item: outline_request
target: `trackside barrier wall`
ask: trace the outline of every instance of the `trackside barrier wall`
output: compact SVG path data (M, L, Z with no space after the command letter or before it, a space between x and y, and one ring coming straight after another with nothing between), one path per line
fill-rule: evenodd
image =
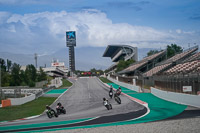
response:
M57 88L63 85L62 80L62 78L60 77L56 78L51 80L51 85L49 86L55 86Z
M20 98L9 98L11 101L11 105L20 105L31 101L35 99L36 98L35 94L32 94L32 93L28 96L27 96Z
M199 107L200 109L200 96L196 95L192 95L188 94L178 93L166 91L161 90L151 87L151 93L156 96L162 99L173 102L180 104L188 105L196 107Z
M2 107L12 106L11 105L11 100L9 99L5 100L2 100Z
M138 86L133 85L121 82L114 79L109 76L107 77L110 81L114 82L114 83L129 89L137 92L141 92L141 88Z

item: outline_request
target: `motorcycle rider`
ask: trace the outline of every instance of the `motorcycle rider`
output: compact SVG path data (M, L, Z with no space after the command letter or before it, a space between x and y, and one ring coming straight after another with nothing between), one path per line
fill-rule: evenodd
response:
M57 107L56 108L57 114L65 113L63 114L67 113L66 112L64 108L60 102L58 104L57 102Z
M113 92L113 86L111 84L110 88L110 92L112 90Z
M109 94L110 98L114 97L113 96L113 88L111 84Z
M54 110L48 105L46 105L47 112L46 112L48 117L51 118L54 114L55 117L59 117L58 116Z
M113 108L112 107L112 106L106 98L104 96L103 100L103 104L108 110Z
M121 90L122 92L120 85L119 87L116 91L116 93L119 97L121 93Z
M103 104L104 106L108 104L108 101L104 96L103 100Z
M48 111L53 110L49 105L46 105L46 108Z

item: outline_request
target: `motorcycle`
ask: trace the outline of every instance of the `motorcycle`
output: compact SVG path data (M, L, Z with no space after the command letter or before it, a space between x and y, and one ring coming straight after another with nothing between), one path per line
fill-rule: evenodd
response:
M46 110L46 113L49 118L56 117L58 117L58 114L52 109L48 110Z
M60 113L66 114L66 111L64 107L62 106L57 106L56 109L58 115L62 114Z
M121 100L118 94L115 94L114 97L115 101L119 104L121 104Z
M117 89L116 93L119 97L121 94L121 89Z
M113 91L109 91L109 95L112 100L113 95Z
M104 105L107 109L108 110L112 109L112 106L108 101L107 99L105 102L104 100Z

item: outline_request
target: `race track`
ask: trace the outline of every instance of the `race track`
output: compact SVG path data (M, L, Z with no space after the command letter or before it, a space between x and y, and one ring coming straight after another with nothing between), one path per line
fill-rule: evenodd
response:
M98 78L93 77L91 78L78 78L74 83L72 87L65 92L62 96L58 98L56 102L51 105L52 108L55 109L58 102L61 102L65 108L67 112L66 114L63 114L56 118L49 119L44 112L40 117L32 119L6 123L0 124L0 129L2 127L19 126L22 128L10 128L7 132L25 131L45 129L54 128L71 127L88 125L97 124L109 123L113 122L124 121L136 118L146 113L147 109L141 105L131 100L127 97L122 95L120 97L122 101L122 104L117 104L114 100L109 98L108 94L109 88L105 86L100 82ZM103 97L105 97L109 100L113 107L113 110L107 110L103 105ZM70 123L69 121L73 121L79 119L88 119L88 120L75 123ZM57 123L68 120L68 124L59 124ZM45 123L52 123L45 126L44 127ZM43 126L42 126L38 123L43 123ZM33 126L30 125L37 125Z

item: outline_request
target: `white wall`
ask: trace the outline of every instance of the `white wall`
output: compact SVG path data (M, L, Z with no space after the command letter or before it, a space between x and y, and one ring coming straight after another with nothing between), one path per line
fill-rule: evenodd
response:
M172 92L160 90L155 88L151 87L151 93L156 96L162 99L173 102L181 104L188 105L196 107L199 107L200 109L200 96L198 95L194 95L179 93Z
M125 83L115 80L112 78L111 78L108 76L107 78L111 81L119 85L132 90L137 92L141 92L141 88L138 86L133 85Z
M9 98L11 101L11 105L20 105L31 101L35 99L36 98L35 94L29 94L31 95L20 98Z
M33 88L29 89L21 89L21 94L25 94L30 93L36 94L40 92L40 91L44 91L40 88ZM2 91L6 94L14 94L14 89L2 89Z
M57 88L63 85L62 80L62 78L60 77L58 77L52 80L51 81L51 85L49 86L55 86Z

